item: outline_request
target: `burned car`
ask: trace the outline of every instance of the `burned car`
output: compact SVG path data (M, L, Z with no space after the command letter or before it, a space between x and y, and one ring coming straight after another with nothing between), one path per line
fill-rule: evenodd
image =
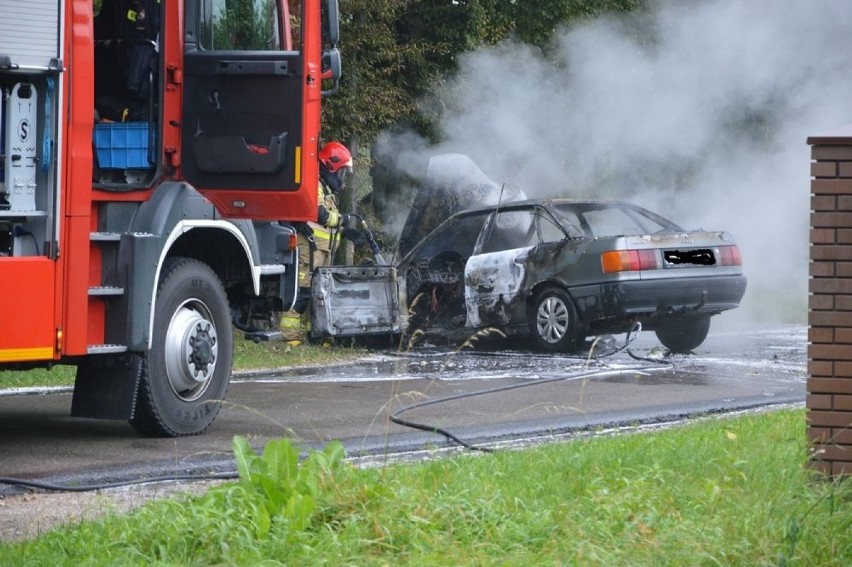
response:
M367 333L429 333L462 338L482 329L496 328L508 336L529 337L539 349L550 352L572 352L586 336L629 331L637 321L646 330L654 330L661 343L673 352L689 352L702 344L708 333L712 316L738 306L747 287L740 252L732 236L724 231L687 230L642 207L619 201L554 199L518 201L465 210L452 215L390 266L330 268L314 280L319 316L314 323L317 332L330 336L349 336Z

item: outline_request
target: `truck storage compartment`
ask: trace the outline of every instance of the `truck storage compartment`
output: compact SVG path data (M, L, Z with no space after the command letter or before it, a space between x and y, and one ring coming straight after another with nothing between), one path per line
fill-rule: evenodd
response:
M9 64L20 70L47 70L53 68L59 57L60 2L53 0L0 0L0 56L7 57Z

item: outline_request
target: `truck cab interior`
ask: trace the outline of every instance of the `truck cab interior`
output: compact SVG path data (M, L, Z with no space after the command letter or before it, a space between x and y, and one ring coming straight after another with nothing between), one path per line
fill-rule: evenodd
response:
M95 74L94 85L95 107L94 147L95 153L93 180L100 188L124 188L129 185L145 185L151 180L157 167L157 129L159 102L159 70L160 0L104 0L94 18L94 68Z

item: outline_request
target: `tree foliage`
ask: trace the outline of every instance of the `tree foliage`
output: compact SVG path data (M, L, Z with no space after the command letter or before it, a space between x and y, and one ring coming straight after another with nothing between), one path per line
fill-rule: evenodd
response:
M404 124L428 136L434 135L429 122L417 112L420 100L456 70L458 58L461 54L511 38L546 49L559 27L608 13L629 11L643 6L646 0L539 0L532 2L521 0L341 0L341 49L344 65L340 91L324 101L324 133L327 138L349 139L356 136L367 146L380 131Z
M381 133L413 130L426 140L439 141L438 122L449 101L441 100L441 85L457 71L460 55L485 47L497 45L510 39L533 45L546 53L560 27L613 12L625 12L644 6L647 0L459 0L340 0L341 18L340 48L343 62L343 72L338 93L323 100L323 138L342 140L358 153L359 148L372 148ZM372 155L370 160L356 159L358 171L369 163L370 171L369 187L359 183L350 194L350 198L372 192L373 213L384 223L392 202L405 205L411 186L405 175L384 163L381 156ZM354 210L354 201L346 204L347 210ZM366 181L365 175L357 175L358 179Z

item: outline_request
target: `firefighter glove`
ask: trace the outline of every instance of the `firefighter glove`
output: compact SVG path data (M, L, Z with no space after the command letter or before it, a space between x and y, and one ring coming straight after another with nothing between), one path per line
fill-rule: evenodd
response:
M318 205L318 213L317 220L318 218L318 223L325 226L329 219L330 214L327 208L323 205Z
M364 231L347 227L343 229L343 237L352 242L353 244L358 245L367 244L368 240Z

